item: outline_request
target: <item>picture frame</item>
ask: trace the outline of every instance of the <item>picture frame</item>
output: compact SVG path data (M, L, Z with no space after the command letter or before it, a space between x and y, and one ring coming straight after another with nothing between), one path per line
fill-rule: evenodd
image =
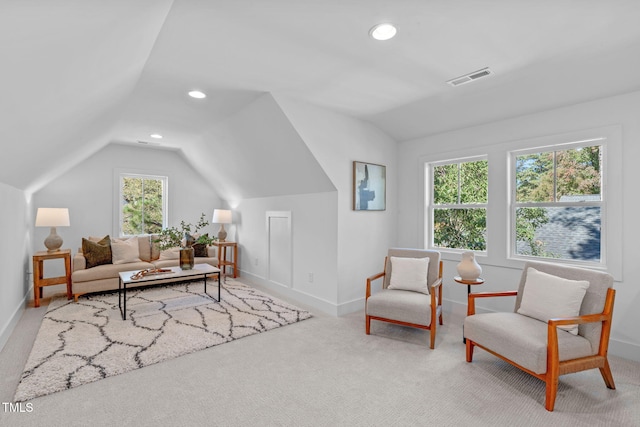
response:
M353 161L353 210L358 211L382 211L386 210L386 166L367 162Z

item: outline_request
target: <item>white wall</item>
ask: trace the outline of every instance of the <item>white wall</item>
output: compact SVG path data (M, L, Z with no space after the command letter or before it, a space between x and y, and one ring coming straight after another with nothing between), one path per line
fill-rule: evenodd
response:
M70 227L59 227L57 231L64 240L63 248L71 248L74 255L81 244L82 237L111 235L115 237L114 222L114 207L118 202L118 188L116 172L120 170L168 176L168 194L169 200L168 217L170 226L179 225L180 221L195 223L203 212L210 222L214 209L221 206L220 199L202 177L195 173L179 152L118 144L110 144L66 173L49 183L33 196L33 212L34 218L38 207L69 207ZM34 228L34 250L44 250L44 240L49 232L49 228ZM218 227L210 225L202 231L217 234ZM61 264L51 266L51 273L63 272Z
M31 269L31 227L32 221L30 205L25 192L0 182L0 233L3 237L0 241L0 268L2 280L0 280L0 351L8 339L15 325L20 318L28 300L31 283L28 273Z
M235 201L243 199L323 192L335 190L325 173L280 108L270 93L266 93L223 122L213 124L203 136L200 144L192 144L184 149L194 159L194 163L210 181L216 183L219 195L226 200ZM203 166L203 162L209 162L208 166Z
M233 224L226 239L239 242L239 266L242 276L247 276L263 285L330 314L336 314L337 290L338 277L337 270L337 192L308 194L249 199L245 199L233 207ZM292 238L292 284L290 288L269 281L267 271L268 254L266 216L267 211L285 211L291 213ZM313 281L309 282L309 273L313 274Z
M276 99L337 190L337 255L338 271L337 294L337 315L364 309L365 278L381 271L388 248L396 244L396 218L398 207L396 176L397 170L397 143L387 135L370 124L356 119L282 97L276 96ZM387 178L386 211L352 211L352 188L353 182L352 161L361 161L385 165Z
M615 282L614 286L617 292L610 349L612 354L640 361L640 328L635 327L640 323L640 288L634 279L640 274L640 265L637 261L637 243L640 238L640 223L635 219L640 208L640 200L633 184L637 179L637 160L640 156L640 121L638 117L640 109L640 91L575 105L422 138L401 143L399 150L399 164L403 165L398 174L399 186L399 205L403 207L398 216L399 245L420 247L424 244L422 229L424 199L423 188L424 159L435 156L458 155L462 152L475 154L484 151L491 152L496 144L535 138L543 136L574 132L593 128L614 126L621 128L622 150L622 165L611 172L621 184L607 188L613 194L622 208L622 272L614 275L623 278ZM521 271L503 260L484 266L483 275L487 280L482 290L516 289ZM445 310L459 310L466 305L466 288L453 282L457 262L448 260L445 264ZM498 303L488 302L479 307L492 310L513 309L513 301ZM489 183L507 187L504 182Z

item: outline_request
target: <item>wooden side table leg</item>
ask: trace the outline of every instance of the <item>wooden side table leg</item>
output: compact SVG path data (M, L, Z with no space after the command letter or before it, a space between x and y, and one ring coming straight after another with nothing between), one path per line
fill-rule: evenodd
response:
M223 273L224 283L226 283L226 270L227 264L226 266L227 256L226 254L227 250L227 245L221 247L221 248L223 252L223 262L222 269Z
M238 249L237 248L237 244L235 244L233 248L233 274L234 272L233 277L236 278L237 278L237 253Z
M70 255L66 257L65 258L65 267L67 286L67 296L68 300L72 300L72 292L71 271L71 257Z
M34 307L40 307L40 298L42 297L41 292L42 294L42 289L39 285L40 281L42 278L42 261L33 260L33 275L34 297Z

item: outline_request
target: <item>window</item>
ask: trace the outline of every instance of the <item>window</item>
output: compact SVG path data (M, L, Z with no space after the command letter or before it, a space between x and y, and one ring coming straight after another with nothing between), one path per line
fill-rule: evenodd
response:
M119 236L159 233L166 224L167 188L167 177L126 174L122 173L120 177L120 221Z
M602 230L604 218L604 200L602 180L603 174L602 170L604 150L602 145L595 145L592 139L587 143L557 146L552 148L536 149L511 153L513 172L512 207L511 211L512 255L518 257L531 257L548 258L586 263L603 263L603 245Z
M486 158L478 158L461 161L448 161L429 164L430 187L428 186L430 194L427 225L430 231L431 247L479 251L486 251L488 187L488 162Z

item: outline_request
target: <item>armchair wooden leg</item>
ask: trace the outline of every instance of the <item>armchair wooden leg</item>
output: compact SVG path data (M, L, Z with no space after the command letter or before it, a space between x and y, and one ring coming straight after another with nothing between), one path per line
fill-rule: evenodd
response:
M601 374L606 385L609 389L615 389L615 385L608 361L609 360L605 358L603 367L599 368Z
M442 325L443 325L443 317L442 313L440 313L439 318L439 324Z
M545 406L546 410L550 411L550 412L554 410L554 408L556 397L558 385L558 377L548 377L546 381L546 387Z
M473 342L471 340L467 339L466 342L466 361L468 362L472 362L474 345L473 346Z
M366 334L369 335L370 335L370 327L371 319L369 315L366 315Z
M435 345L435 341L436 329L434 324L433 326L430 330L430 349L434 349Z

